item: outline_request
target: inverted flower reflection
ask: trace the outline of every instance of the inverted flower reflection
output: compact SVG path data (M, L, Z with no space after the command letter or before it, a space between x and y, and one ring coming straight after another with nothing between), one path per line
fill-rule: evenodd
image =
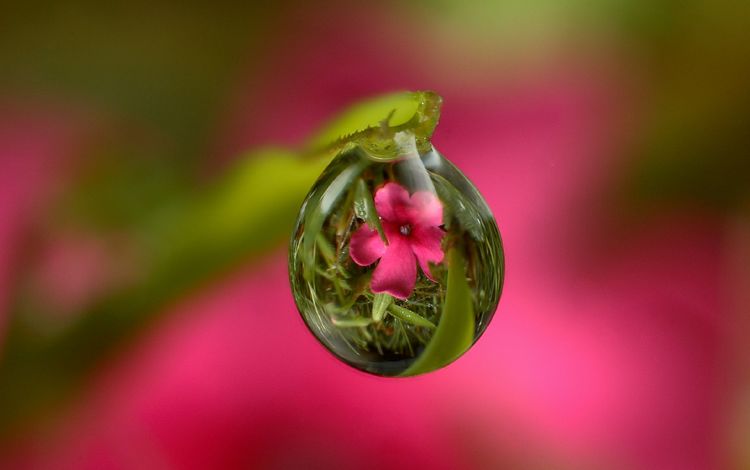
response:
M443 213L442 204L434 193L427 191L419 191L410 196L406 189L395 183L387 183L376 191L374 201L388 244L384 243L376 230L363 223L352 235L350 243L350 255L353 261L361 266L368 266L381 259L373 273L370 289L375 293L387 293L400 299L406 299L412 294L416 280L416 258L426 276L434 281L428 263L441 263L445 255L440 244L445 233L441 228Z

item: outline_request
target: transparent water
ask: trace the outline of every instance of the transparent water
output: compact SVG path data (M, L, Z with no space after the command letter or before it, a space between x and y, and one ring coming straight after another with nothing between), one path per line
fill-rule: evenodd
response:
M290 245L289 269L292 291L301 316L314 336L339 359L362 371L384 376L408 376L428 372L447 365L469 349L487 328L499 301L504 277L504 256L500 235L494 218L479 192L460 171L433 148L426 152L387 162L374 161L358 146L337 156L314 185L303 204ZM418 261L429 258L424 265Z

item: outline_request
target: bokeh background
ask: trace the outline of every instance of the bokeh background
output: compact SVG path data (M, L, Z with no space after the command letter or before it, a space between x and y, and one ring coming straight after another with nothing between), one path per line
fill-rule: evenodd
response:
M750 469L750 128L750 7L730 0L552 0L369 2L307 1L189 3L135 0L118 6L91 1L23 2L0 6L0 469L348 469L352 468L689 470ZM324 163L304 156L311 141L340 110L371 95L403 89L438 91L446 100L433 143L476 184L497 217L507 252L507 283L494 321L475 347L453 365L426 376L400 380L375 378L341 365L308 334L294 307L287 283L286 244L299 204Z

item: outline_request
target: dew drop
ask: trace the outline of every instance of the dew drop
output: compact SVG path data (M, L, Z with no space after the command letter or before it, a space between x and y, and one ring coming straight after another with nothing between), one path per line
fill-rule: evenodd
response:
M410 376L432 371L451 363L472 346L487 328L499 301L504 277L504 255L499 232L494 217L478 191L460 171L430 145L425 152L409 152L390 161L376 160L360 147L349 148L334 159L311 189L302 206L290 245L289 266L291 287L299 312L311 332L337 358L360 370L382 376Z

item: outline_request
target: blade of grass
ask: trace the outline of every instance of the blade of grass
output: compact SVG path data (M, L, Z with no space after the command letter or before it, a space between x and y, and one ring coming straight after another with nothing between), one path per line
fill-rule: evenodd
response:
M393 297L387 294L382 293L380 294L376 294L374 298L373 303L372 318L374 322L381 322L385 314L386 309L388 309L390 305L392 307Z
M401 376L411 376L435 370L448 364L460 356L473 344L474 338L475 319L471 294L465 275L465 260L456 247L448 252L447 292L442 314L435 333L420 356Z
M430 321L410 310L401 306L394 304L388 305L388 312L395 317L401 320L416 326L419 326L433 329L437 327Z
M364 220L365 220L368 226L377 230L380 237L384 244L388 245L388 242L381 223L375 208L373 198L371 193L363 179L359 179L357 183L356 194L354 204L356 216Z
M350 327L362 327L370 325L373 321L372 319L366 318L342 319L338 319L334 317L332 319L333 324L339 327L349 328Z

